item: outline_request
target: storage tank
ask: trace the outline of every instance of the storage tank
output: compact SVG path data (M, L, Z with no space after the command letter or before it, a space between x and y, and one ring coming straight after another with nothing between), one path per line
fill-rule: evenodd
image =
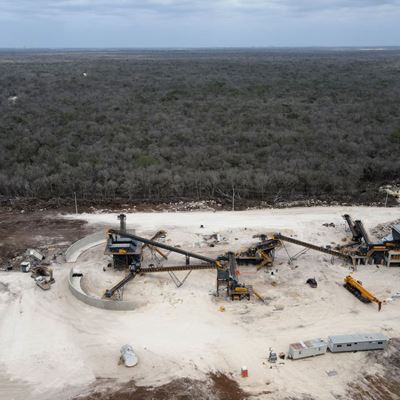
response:
M133 349L129 344L127 344L122 346L120 350L121 354L121 359L125 366L128 367L132 367L138 364L138 358Z

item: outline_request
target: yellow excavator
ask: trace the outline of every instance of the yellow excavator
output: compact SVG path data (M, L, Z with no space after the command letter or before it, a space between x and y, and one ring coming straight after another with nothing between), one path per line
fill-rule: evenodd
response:
M344 282L345 282L343 286L354 295L362 302L367 303L374 302L378 304L378 309L380 312L382 305L382 301L380 300L374 295L365 288L363 287L362 282L355 279L350 275L345 277Z

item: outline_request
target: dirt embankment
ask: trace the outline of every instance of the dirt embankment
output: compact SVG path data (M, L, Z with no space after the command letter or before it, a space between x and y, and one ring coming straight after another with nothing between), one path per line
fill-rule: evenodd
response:
M359 379L355 382L349 385L348 398L355 400L393 400L400 399L400 338L393 338L387 351L383 352L370 352L368 355L368 365L375 363L380 365L384 370L380 373L370 374L367 372Z
M77 220L69 220L58 218L48 212L18 213L4 210L0 212L0 267L5 263L13 265L13 261L16 257L20 256L29 248L33 248L41 250L45 255L50 247L58 247L61 251L69 244L85 235L89 230L85 221Z
M118 389L106 388L102 390L94 389L93 392L87 395L77 397L73 400L171 400L189 400L193 399L200 400L245 400L249 396L239 387L238 383L226 375L219 373L209 373L207 381L196 380L184 378L175 380L167 384L156 387L150 387L136 386L134 382L130 382Z
M126 198L120 198L116 197L111 199L101 199L77 198L77 206L79 212L138 212L159 211L230 210L232 209L232 197L209 199L177 198L154 200L130 200ZM395 197L391 196L385 199L385 196L363 200L349 196L344 198L327 197L321 198L313 198L302 196L296 199L284 198L278 198L268 201L263 201L255 199L244 199L239 197L235 198L234 206L236 210L271 208L307 207L326 206L349 206L354 205L377 206L398 206L398 202ZM75 203L74 198L58 198L42 199L26 197L11 198L0 196L0 210L20 212L53 211L71 213L75 213Z

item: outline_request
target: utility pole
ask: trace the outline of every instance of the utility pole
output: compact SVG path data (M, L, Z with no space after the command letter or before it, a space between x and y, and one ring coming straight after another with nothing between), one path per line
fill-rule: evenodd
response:
M233 185L232 186L232 211L235 211L235 189Z
M387 206L388 196L389 194L390 193L386 192L385 206L386 208Z
M76 214L78 214L78 210L77 201L76 192L74 192L75 209Z

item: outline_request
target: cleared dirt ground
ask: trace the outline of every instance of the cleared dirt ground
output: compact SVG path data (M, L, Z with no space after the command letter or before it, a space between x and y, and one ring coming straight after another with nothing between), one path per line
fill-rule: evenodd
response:
M80 237L91 231L86 226L86 222L82 220L67 220L58 216L58 214L50 212L19 212L0 209L0 266L7 264L13 264L13 258L19 256L28 248L33 248L45 250L53 246L63 250L78 237Z
M1 389L0 398L31 399L63 398L144 399L193 398L238 399L242 398L267 399L395 399L400 397L392 371L396 371L398 342L394 339L387 352L367 353L328 354L315 358L296 361L285 360L272 367L267 361L268 348L285 352L291 342L335 334L380 331L393 338L400 337L400 300L392 297L400 288L400 269L371 265L360 267L354 274L381 298L388 300L380 313L374 304L367 305L360 302L342 287L343 278L349 271L349 266L322 254L309 251L290 264L285 249L278 251L274 269L256 272L254 267L241 267L241 280L254 286L266 300L265 304L255 299L248 302L231 302L215 296L215 271L193 272L181 288L176 288L167 274L142 275L128 284L124 296L137 300L137 309L129 312L106 311L90 307L80 302L69 294L66 277L72 265L60 262L54 263L56 282L48 293L41 291L25 273L0 272L0 334L2 341L0 352ZM167 242L207 255L222 254L229 249L238 250L256 242L252 235L277 231L319 244L337 244L350 235L341 217L345 212L363 220L367 228L399 218L399 208L323 207L236 212L142 213L128 215L128 228L135 228L138 234L149 236L159 229L167 230ZM119 278L112 270L102 271L106 261L102 245L85 252L74 264L91 277L93 289ZM116 214L86 214L78 217L89 222L84 231L100 230L117 224ZM127 342L133 345L140 359L138 366L129 370L118 364L119 347ZM209 247L203 236L218 232L225 240L213 247ZM314 276L319 284L317 289L311 289L304 281ZM245 364L249 369L249 379L240 378L240 369ZM286 250L292 255L302 249L288 244ZM328 371L335 371L336 375L328 375Z

